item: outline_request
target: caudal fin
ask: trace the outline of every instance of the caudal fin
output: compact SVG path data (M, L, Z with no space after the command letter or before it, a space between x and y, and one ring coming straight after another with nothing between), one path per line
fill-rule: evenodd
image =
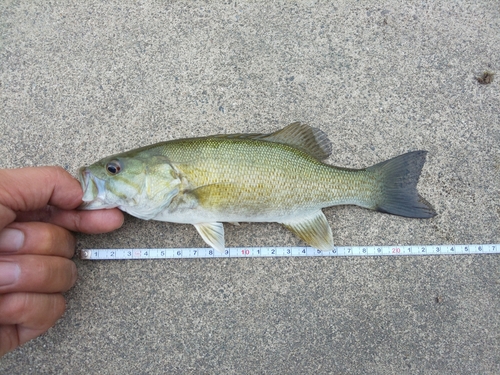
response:
M422 168L425 162L427 151L417 151L404 154L380 163L366 169L375 174L379 182L380 194L378 201L373 209L378 211L406 217L419 218L430 218L436 215L436 213L432 206L423 198L417 193L417 185Z

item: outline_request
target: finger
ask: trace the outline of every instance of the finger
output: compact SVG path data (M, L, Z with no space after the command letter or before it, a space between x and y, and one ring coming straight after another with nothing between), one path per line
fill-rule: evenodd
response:
M48 222L65 228L72 231L92 234L101 233L105 233L121 227L124 221L124 215L119 209L111 209L91 211L67 210L63 210L53 207L44 208L46 209L27 212L18 212L16 221L39 221Z
M74 209L80 204L83 193L79 182L63 169L59 167L38 167L36 168L25 168L5 170L0 170L0 204L10 208L14 211L29 211L42 208L49 204L65 209Z
M63 315L65 308L65 300L61 294L11 293L13 294L0 295L0 356L10 351L47 331Z
M2 255L0 258L0 294L19 292L50 293L64 292L71 288L75 283L77 276L77 272L75 264L70 260L62 257L56 256L26 255Z
M9 208L0 204L0 228L4 227L16 219L16 213Z
M76 243L75 239L68 230L53 224L34 222L21 223L15 222L0 231L0 254L6 254L10 253L21 254L29 254L50 255L71 258L74 254Z

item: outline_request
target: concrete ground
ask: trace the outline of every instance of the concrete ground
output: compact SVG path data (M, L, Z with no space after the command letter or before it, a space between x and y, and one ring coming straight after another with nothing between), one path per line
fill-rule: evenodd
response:
M262 2L229 1L215 5L205 2L168 2L77 1L55 2L7 1L0 4L0 130L1 167L61 165L73 174L80 167L107 155L160 141L216 133L271 132L297 120L323 129L331 137L334 152L327 162L346 167L364 167L408 151L422 149L430 151L418 188L440 215L430 220L405 219L348 206L325 209L337 245L500 243L500 217L500 75L490 84L480 84L474 79L485 71L500 72L500 5L498 1L339 1L334 5L317 2ZM273 259L239 259L77 262L80 280L67 295L68 311L52 330L0 359L0 374L84 374L153 373L186 374L500 374L500 257L496 255L383 258ZM78 247L192 247L205 245L192 226L142 221L129 217L122 229L108 235L78 236ZM277 224L245 224L226 227L227 246L298 245L302 242Z

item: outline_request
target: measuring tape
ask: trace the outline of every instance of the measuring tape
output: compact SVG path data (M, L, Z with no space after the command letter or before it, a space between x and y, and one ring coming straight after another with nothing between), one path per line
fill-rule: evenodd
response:
M170 248L148 249L81 249L81 260L113 260L136 259L177 259L200 258L252 258L275 257L325 257L348 256L410 256L443 255L484 254L500 254L500 244L467 244L465 245L422 245L400 246L364 246L336 247L331 251L321 251L311 247L237 247L227 248L223 253L210 248Z

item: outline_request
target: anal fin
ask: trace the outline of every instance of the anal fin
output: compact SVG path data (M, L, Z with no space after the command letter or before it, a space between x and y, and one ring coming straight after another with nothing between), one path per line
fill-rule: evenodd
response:
M224 228L222 223L214 222L216 223L203 223L193 224L205 242L210 246L216 250L221 252L225 252Z
M320 210L299 218L285 222L281 222L284 226L295 234L305 242L311 246L320 250L325 251L333 250L334 247L331 229L322 211Z

